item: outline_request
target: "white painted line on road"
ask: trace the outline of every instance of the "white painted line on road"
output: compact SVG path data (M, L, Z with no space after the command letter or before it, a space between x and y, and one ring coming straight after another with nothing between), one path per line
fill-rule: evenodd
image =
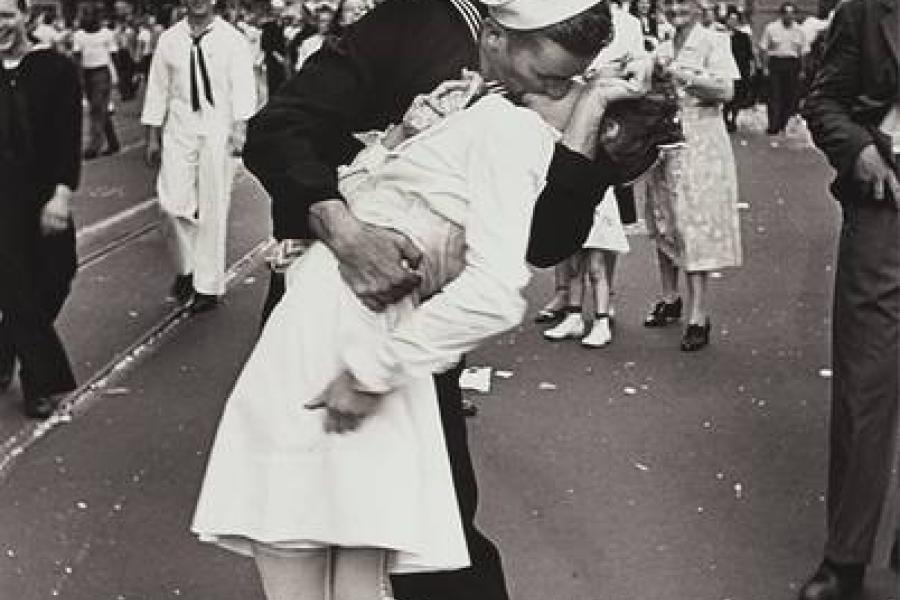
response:
M0 483L9 475L16 459L56 427L69 423L103 398L105 390L112 388L146 356L156 349L166 337L176 330L178 326L189 319L191 313L183 306L178 306L117 355L76 390L64 398L52 416L44 421L28 423L0 445ZM261 263L274 244L270 239L259 243L230 266L226 274L227 287L232 288Z
M151 198L115 214L107 218L80 229L76 233L76 239L80 241L91 236L95 235L124 221L144 211L153 206L157 202L156 198Z

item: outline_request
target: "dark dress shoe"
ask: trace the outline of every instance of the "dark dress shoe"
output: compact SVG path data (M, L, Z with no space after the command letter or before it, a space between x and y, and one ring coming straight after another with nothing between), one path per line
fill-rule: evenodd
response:
M683 305L682 300L679 296L674 302L669 303L662 300L658 301L653 307L645 319L643 323L645 327L663 327L675 322L681 318Z
M711 327L710 321L708 317L703 325L690 323L684 332L681 343L681 350L687 352L693 352L701 349L709 344L710 331Z
M474 417L478 415L478 407L475 403L468 399L463 399L461 404L462 408L462 413L464 417L469 418Z
M187 274L185 275L176 275L175 279L170 289L170 296L176 300L179 304L185 304L190 301L194 294L193 282L193 278L192 274Z
M865 565L838 565L826 559L821 564L814 575L804 584L799 593L798 600L853 600L861 589L865 571Z
M24 412L27 417L35 419L46 419L51 416L59 403L62 395L51 395L34 398L25 398Z
M565 316L566 312L564 308L557 309L543 309L538 312L533 321L538 324L548 324L552 323L555 324L562 320Z
M105 149L101 154L103 156L109 156L114 155L120 152L120 145L113 145L115 146L110 146Z
M219 301L217 296L195 292L193 300L189 307L192 314L197 314L207 312L212 310L218 307Z
M90 149L84 151L82 155L83 160L88 161L95 159L99 156L99 151Z

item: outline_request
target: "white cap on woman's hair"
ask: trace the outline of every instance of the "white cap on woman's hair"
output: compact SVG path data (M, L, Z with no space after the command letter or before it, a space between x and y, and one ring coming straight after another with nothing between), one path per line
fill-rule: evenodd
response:
M481 0L488 7L489 13L499 24L510 29L525 31L539 29L559 23L577 15L599 3L603 0Z

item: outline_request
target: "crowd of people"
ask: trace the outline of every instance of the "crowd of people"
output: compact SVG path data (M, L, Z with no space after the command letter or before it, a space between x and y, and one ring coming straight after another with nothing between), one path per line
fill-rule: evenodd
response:
M142 97L146 163L157 172L157 193L174 265L171 295L194 313L214 310L225 291L225 245L235 157L241 156L271 197L273 234L279 242L259 340L225 406L192 527L201 538L254 558L268 599L508 598L498 549L473 523L478 492L466 439L459 381L461 357L484 340L521 322L530 265L555 268L556 293L538 315L548 340L580 339L587 348L602 348L613 342L615 258L630 249L625 230L642 213L655 248L661 290L642 324L657 328L683 322L680 350L695 352L711 344L709 273L742 264L736 164L730 141L740 110L756 103L765 80L770 134L780 133L801 105L813 135L840 175L833 189L845 213L835 294L835 358L827 546L819 569L800 591L800 600L848 600L861 587L887 491L897 429L900 268L897 264L897 159L900 135L897 71L877 67L897 57L895 40L878 37L897 12L896 0L848 0L835 18L801 26L789 1L756 42L740 9L693 0L637 0L630 5L594 0L389 0L377 9L360 0L303 5L293 13L221 10L212 0L188 0L166 19L105 19L91 7L68 30L46 17L32 19L25 0L0 0L0 315L0 390L9 385L17 361L28 416L45 419L76 383L54 324L76 271L71 198L79 183L81 160L120 151L110 109L115 86L123 102ZM82 148L82 94L86 97L90 136ZM678 291L682 271L688 297Z

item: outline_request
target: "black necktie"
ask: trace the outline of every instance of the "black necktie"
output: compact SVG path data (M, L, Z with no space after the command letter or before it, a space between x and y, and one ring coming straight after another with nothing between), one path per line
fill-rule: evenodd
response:
M192 109L196 112L200 111L201 107L196 77L195 58L195 53L199 63L199 67L204 86L204 90L205 96L210 105L214 105L209 76L206 66L202 49L200 43L204 36L212 30L208 29L197 36L192 36L193 44L190 57L190 88Z

